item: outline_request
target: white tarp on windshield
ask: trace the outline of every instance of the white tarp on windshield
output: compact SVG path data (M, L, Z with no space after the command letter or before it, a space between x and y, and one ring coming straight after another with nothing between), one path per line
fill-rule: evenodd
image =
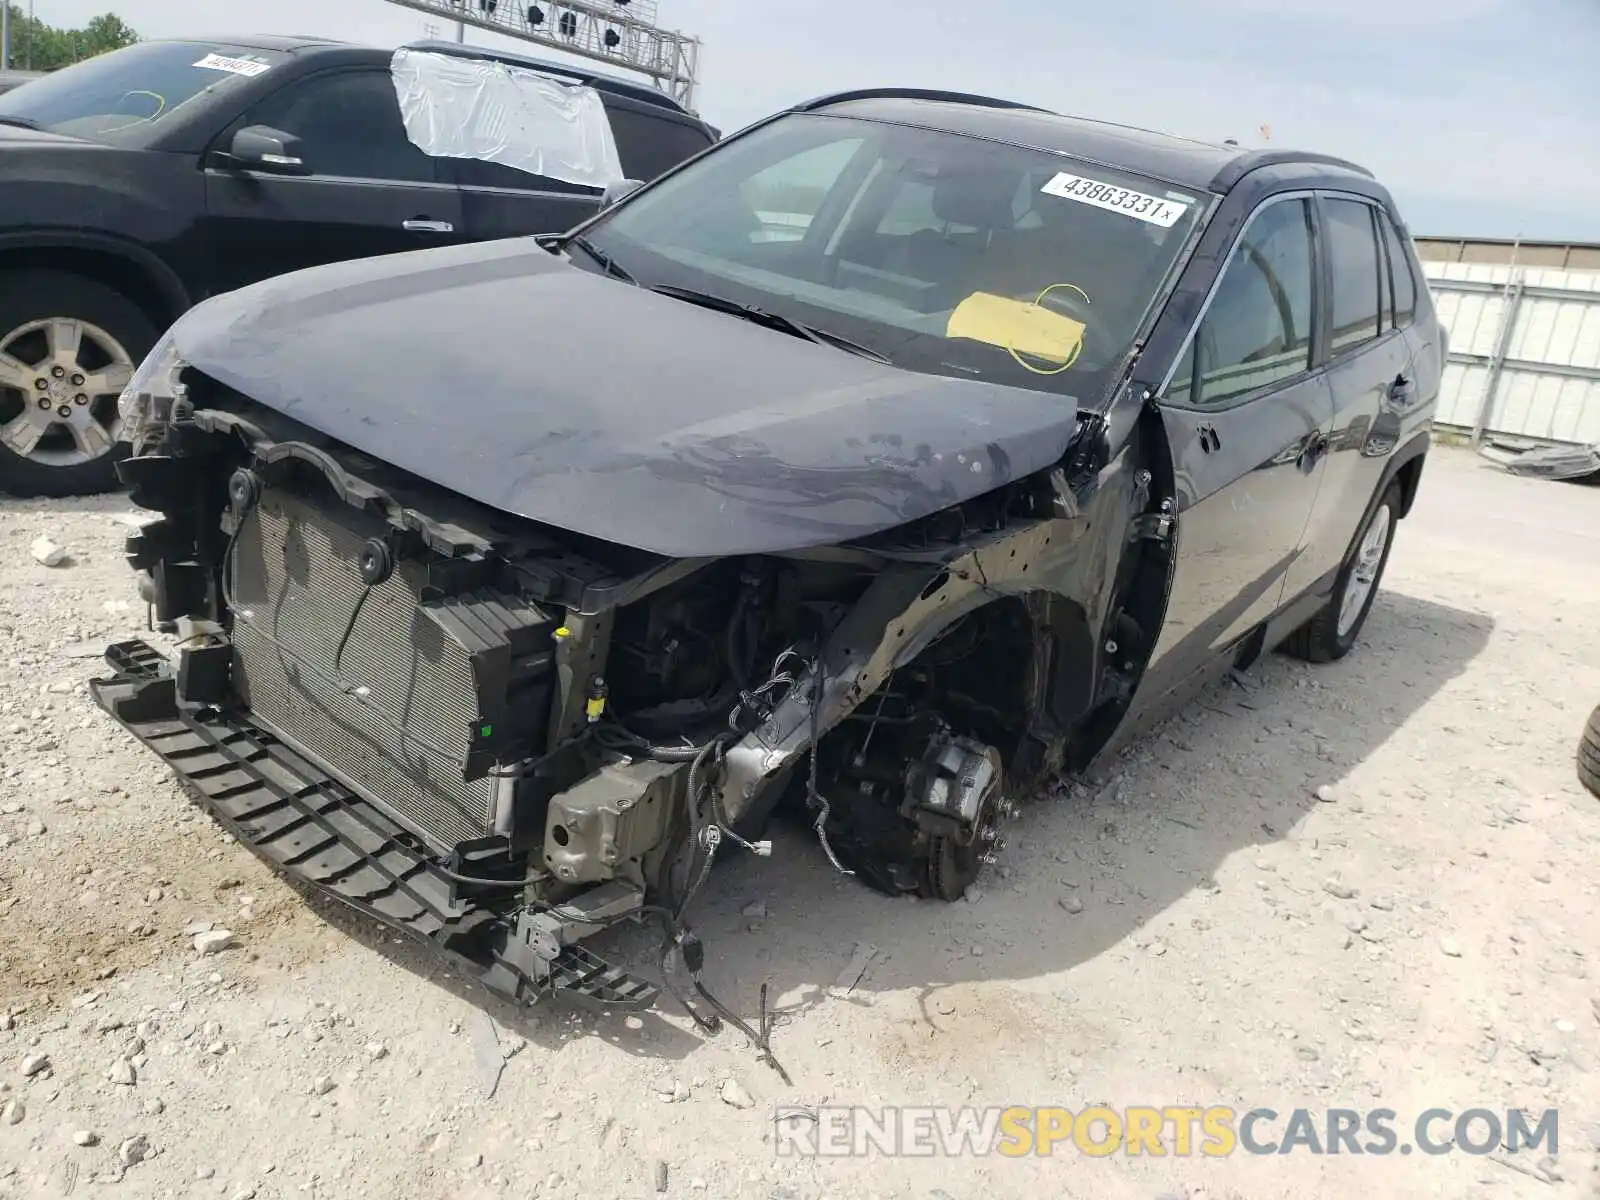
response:
M599 93L592 88L566 84L534 71L497 62L401 49L393 55L391 70L405 127L410 140L432 156L482 159L565 182L602 188L624 178L609 119Z

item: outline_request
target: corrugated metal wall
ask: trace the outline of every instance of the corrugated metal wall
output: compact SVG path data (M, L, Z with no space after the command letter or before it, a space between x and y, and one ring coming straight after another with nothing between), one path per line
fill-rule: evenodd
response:
M1510 266L1428 262L1423 265L1441 318L1450 335L1450 348L1437 422L1485 434L1588 445L1600 444L1600 272Z

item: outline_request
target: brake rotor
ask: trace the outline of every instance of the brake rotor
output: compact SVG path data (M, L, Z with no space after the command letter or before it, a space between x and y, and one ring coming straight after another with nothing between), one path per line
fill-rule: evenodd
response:
M1001 824L1011 812L1010 805L1003 799L1004 775L997 771L980 799L972 839L964 844L953 837L938 835L931 837L924 872L918 891L922 896L952 902L960 899L980 875L984 867L994 862L1004 843L999 831Z

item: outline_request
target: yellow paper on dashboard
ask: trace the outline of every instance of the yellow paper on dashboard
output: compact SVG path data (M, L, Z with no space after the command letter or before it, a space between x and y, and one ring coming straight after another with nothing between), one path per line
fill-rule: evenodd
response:
M1080 349L1085 329L1084 324L1067 316L1041 307L1034 302L1017 300L985 292L977 292L968 296L952 313L947 324L946 337L975 340L1049 362L1064 364L1074 359Z

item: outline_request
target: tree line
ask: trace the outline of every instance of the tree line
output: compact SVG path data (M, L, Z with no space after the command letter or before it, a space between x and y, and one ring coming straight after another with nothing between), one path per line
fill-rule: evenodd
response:
M56 28L35 17L30 17L24 8L10 4L10 68L43 71L54 70L93 56L130 45L140 40L138 34L117 15L109 12L91 19L82 29Z

